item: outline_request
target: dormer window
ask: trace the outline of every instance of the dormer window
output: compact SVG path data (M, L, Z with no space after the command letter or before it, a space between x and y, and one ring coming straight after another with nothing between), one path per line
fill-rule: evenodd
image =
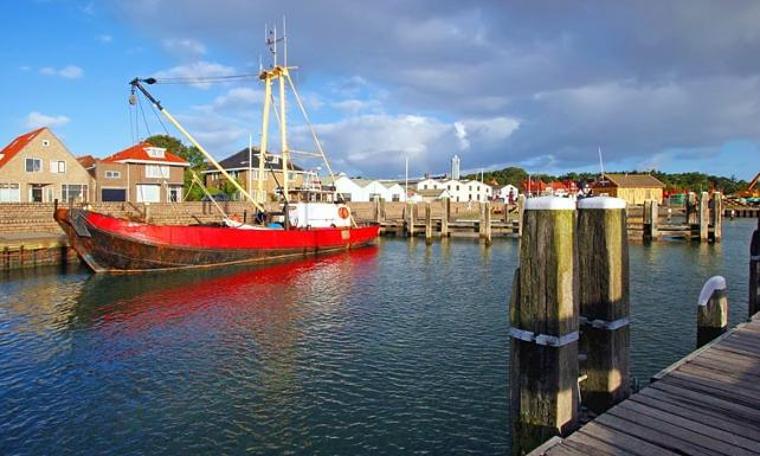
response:
M46 139L44 140L42 140L42 146L44 147L48 147L50 145L50 141Z
M153 147L146 147L145 149L149 157L156 158L165 158L165 153L166 149L165 148Z

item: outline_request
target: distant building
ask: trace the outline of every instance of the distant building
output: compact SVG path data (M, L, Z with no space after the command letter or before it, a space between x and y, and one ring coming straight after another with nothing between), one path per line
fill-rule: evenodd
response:
M451 178L455 180L459 180L460 178L460 159L458 155L454 155L451 159Z
M141 142L103 159L98 160L90 156L79 157L78 162L86 167L95 180L94 196L92 200L107 202L156 203L177 202L182 201L184 185L184 170L190 166L188 162L165 148L156 147L147 142Z
M93 179L60 140L49 128L40 128L17 137L13 141L0 151L0 203L52 202L56 199L63 201L89 201L89 192L92 187Z
M616 197L623 199L630 205L638 205L643 204L645 200L655 200L661 203L663 195L664 184L654 176L647 174L604 174L599 180L591 185L593 195L597 196L604 195Z
M509 203L514 202L519 194L518 188L509 184L502 187L497 188L495 197L501 202L505 203Z
M258 187L259 149L253 148L251 156L251 162L249 166L249 151L247 147L220 161L221 167L255 198ZM265 200L278 200L281 196L281 190L284 183L281 156L267 154L264 166L264 174L262 178L264 184ZM289 192L297 193L304 190L304 186L310 183L310 174L302 168L289 159L287 166ZM206 187L220 188L228 181L215 166L210 165L203 172ZM248 188L249 176L249 168L251 172L251 188Z
M373 201L376 199L387 201L406 201L406 197L404 188L398 181L370 180L372 179L351 178L343 174L336 176L334 184L329 178L325 179L326 183L331 184L335 187L336 192L343 201L366 202Z
M448 196L452 201L459 202L466 202L471 201L484 202L492 199L493 190L491 186L475 180L468 180L462 181L454 179L445 180L425 179L417 183L416 188L418 192L426 190L446 190Z

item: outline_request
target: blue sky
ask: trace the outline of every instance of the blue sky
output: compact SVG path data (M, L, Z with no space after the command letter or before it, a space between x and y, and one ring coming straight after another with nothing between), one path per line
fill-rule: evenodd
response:
M469 2L438 0L370 2L252 2L240 0L138 0L128 1L30 0L8 3L0 20L5 39L0 51L4 80L0 87L0 143L37 126L50 125L76 155L105 156L131 144L137 132L130 125L127 82L134 76L218 76L256 72L261 54L264 22L274 22L287 13L291 63L300 66L294 77L335 168L358 176L399 177L406 156L413 174L447 172L450 155L459 154L466 170L517 165L534 172L597 171L599 146L603 149L606 169L696 170L748 179L760 170L760 62L755 57L760 49L760 5L756 2L672 1L661 7L651 2ZM255 80L230 84L153 86L152 91L216 157L223 157L246 145L250 133L257 144L260 132L261 88ZM292 147L313 150L300 115L290 112ZM138 112L139 136L164 131L146 105L147 128Z

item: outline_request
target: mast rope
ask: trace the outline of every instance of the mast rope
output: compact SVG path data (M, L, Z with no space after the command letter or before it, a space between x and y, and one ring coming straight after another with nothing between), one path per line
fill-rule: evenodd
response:
M138 97L138 106L144 122L147 134L146 138L150 136L151 136L151 134L147 120L146 116L145 115L144 109L142 105L141 98Z

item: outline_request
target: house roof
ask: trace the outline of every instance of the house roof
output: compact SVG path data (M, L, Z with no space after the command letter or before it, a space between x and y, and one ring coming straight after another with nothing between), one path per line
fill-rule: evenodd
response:
M0 152L1 157L0 162L0 167L4 166L8 162L20 151L24 149L27 145L43 131L48 128L44 127L23 134L17 137L4 148Z
M91 155L84 155L86 156L77 157L76 159L85 169L89 169L95 166L98 161L99 160L95 158Z
M666 186L660 180L653 176L648 174L604 174L604 176L613 184L618 187L627 188L635 188L639 187L650 188L663 188Z
M107 163L143 162L162 162L170 165L189 166L187 161L167 150L165 152L163 157L153 157L149 155L146 149L150 147L156 147L147 142L141 142L101 160L102 162Z
M422 190L417 190L417 193L423 197L431 197L436 198L440 196L447 191L444 189L420 189Z
M239 169L248 168L249 150L247 147L218 162L226 170ZM279 156L270 155L264 164L265 169L271 169L278 170L282 167ZM259 164L259 149L254 147L253 150L252 162L251 167L258 168ZM288 163L288 169L292 171L302 171L304 169L290 161ZM217 171L214 166L209 164L207 168L208 171ZM270 162L269 157L275 158Z

